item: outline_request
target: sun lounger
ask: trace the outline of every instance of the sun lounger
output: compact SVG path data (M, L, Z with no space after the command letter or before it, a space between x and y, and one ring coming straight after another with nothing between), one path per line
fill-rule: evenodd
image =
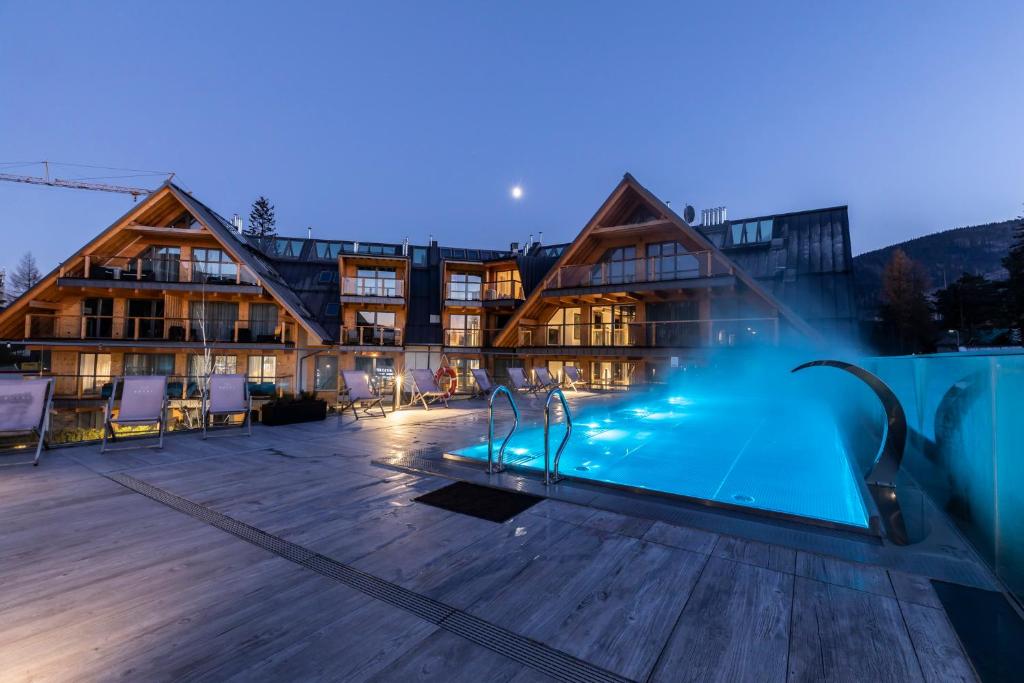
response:
M492 381L486 369L480 368L472 368L471 373L477 386L474 397L487 398L495 390L496 386Z
M107 451L107 439L117 441L115 426L135 426L152 425L159 428L159 440L157 446L148 446L162 449L167 417L167 376L126 376L115 381L105 410L101 453ZM114 418L114 408L118 398L118 388L120 384L122 388L118 414Z
M53 380L49 378L28 380L14 379L0 380L0 436L7 437L28 436L36 443L34 457L31 461L33 465L38 465L49 427L52 402ZM22 461L14 464L26 464L30 461Z
M582 376L579 368L574 366L564 366L563 371L565 380L574 391L578 392L581 385L585 387L589 384Z
M539 389L535 384L529 381L523 368L519 367L511 367L507 370L512 390L529 393L536 393Z
M241 427L246 429L246 436L252 436L251 416L252 412L252 401L248 389L248 383L245 375L235 374L212 374L209 380L209 396L204 398L202 411L202 423L203 439L207 438L208 430L215 418L220 417L228 418L233 415L243 415Z
M420 401L425 409L429 410L429 404L434 402L441 401L448 407L448 392L440 388L432 371L428 369L416 369L410 371L412 376L412 394L410 400L411 403Z
M376 395L372 389L367 373L363 371L343 370L341 374L344 380L345 386L340 392L339 413L343 412L350 407L354 416L358 420L357 404L367 416L376 416L371 412L375 407L380 409L380 417L386 417L383 401L383 397Z

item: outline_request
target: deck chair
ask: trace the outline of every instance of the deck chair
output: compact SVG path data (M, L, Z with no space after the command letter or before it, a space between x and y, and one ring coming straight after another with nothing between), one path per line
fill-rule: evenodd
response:
M27 436L34 440L38 437L34 457L31 462L34 466L38 465L50 424L50 418L53 396L53 378L18 380L0 379L0 436L7 437ZM28 464L28 460L7 464Z
M567 383L574 391L579 392L579 387L581 386L585 387L589 384L582 376L578 367L572 366L564 366L563 369L564 378Z
M536 381L536 385L539 391L547 391L553 388L558 387L558 383L552 379L549 371L545 368L537 368L534 370Z
M414 403L418 400L422 402L424 409L429 410L429 404L441 400L447 408L448 406L448 393L439 387L432 371L428 369L415 369L410 371L412 376L412 394L410 399L410 403Z
M492 392L497 388L492 381L486 369L480 368L472 368L471 372L477 387L477 389L473 396L475 398L488 398Z
M241 427L246 429L246 436L252 436L252 400L248 390L248 383L245 375L235 374L212 374L209 379L209 389L208 396L203 395L202 414L202 438L207 439L209 428L216 417L229 417L233 415L244 415Z
M354 417L358 420L357 404L367 416L377 417L371 412L375 407L379 408L381 413L380 417L386 417L383 401L383 397L375 395L371 387L367 373L363 371L343 370L341 374L344 380L345 386L341 391L339 397L341 401L348 401L343 404L339 403L339 413L343 414L346 409L351 408Z
M519 367L509 367L507 371L512 389L516 391L535 394L539 389L537 385L529 381L523 368Z
M157 445L147 447L162 449L167 417L167 376L126 376L115 380L108 403L105 409L101 453L106 453L108 436L113 441L118 440L114 426L154 425L159 428L159 439ZM122 386L119 410L117 417L112 417L118 394L118 385ZM126 450L132 447L127 447L119 450Z

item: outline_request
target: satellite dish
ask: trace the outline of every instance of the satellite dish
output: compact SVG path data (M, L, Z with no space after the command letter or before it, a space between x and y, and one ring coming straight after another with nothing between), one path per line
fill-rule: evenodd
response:
M686 205L684 210L683 217L686 222L691 224L694 222L696 214L695 209L692 205Z

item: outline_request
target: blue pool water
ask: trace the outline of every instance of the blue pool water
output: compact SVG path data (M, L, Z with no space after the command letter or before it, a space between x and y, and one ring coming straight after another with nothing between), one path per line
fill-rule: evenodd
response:
M811 402L773 401L760 398L697 399L677 394L628 396L613 405L582 405L574 415L574 433L560 461L560 474L770 511L863 528L868 528L868 514L833 416L825 407ZM541 427L522 428L510 442L505 454L507 465L543 472L543 431ZM487 461L486 441L453 452L458 456ZM551 428L552 455L563 435L564 428L560 422ZM495 458L502 437L500 426L496 428Z

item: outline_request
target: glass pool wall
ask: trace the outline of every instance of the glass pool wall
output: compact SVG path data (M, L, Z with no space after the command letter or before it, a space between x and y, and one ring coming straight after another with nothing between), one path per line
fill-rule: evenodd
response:
M1024 351L967 352L905 357L881 357L862 360L863 367L878 374L899 397L907 416L909 435L904 467L957 524L1019 600L1024 598Z

